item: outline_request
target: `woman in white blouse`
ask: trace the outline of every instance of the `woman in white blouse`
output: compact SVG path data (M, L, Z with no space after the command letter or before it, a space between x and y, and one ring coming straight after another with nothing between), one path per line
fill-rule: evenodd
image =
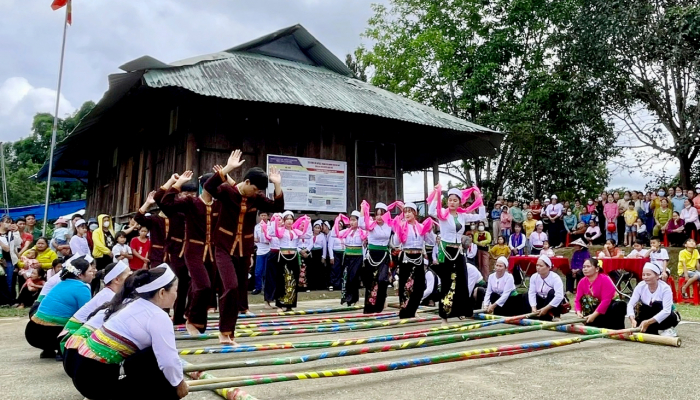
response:
M349 307L357 303L359 299L360 273L364 257L364 250L363 246L364 242L367 238L367 232L359 228L358 221L362 216L360 212L356 210L351 213L349 218L341 213L337 218L333 229L336 233L337 240L343 240L344 245L343 264L343 269L340 304L346 303ZM340 221L349 226L340 232Z
M537 221L535 229L531 234L529 240L530 238L530 245L532 246L531 255L539 255L543 247L545 241L548 241L548 237L546 233L543 232L543 225L542 221Z
M434 192L427 201L429 205L429 215L437 219L440 227L441 242L437 243L439 265L434 268L441 281L441 299L439 307L439 314L446 325L448 317L468 317L473 314L472 303L469 293L465 264L461 240L467 224L485 219L486 214L479 191L475 188L462 191L454 188L449 190L448 194L447 209L442 208L441 198L442 194L441 186L437 185ZM461 206L473 192L477 196L473 205L463 210ZM478 214L469 213L478 208Z
M297 286L299 281L300 267L298 247L300 238L306 239L310 238L312 232L308 229L310 220L308 216L303 216L294 222L294 214L290 211L285 211L282 215L282 219L284 223L283 227L278 227L277 220L273 220L271 225L275 227L275 235L279 240L280 250L278 255L276 285L276 306L281 310L291 311L297 305Z
M524 314L527 310L527 304L524 297L517 293L513 277L508 271L508 260L504 257L499 257L496 262L495 267L495 272L489 276L485 295L483 303L483 307L487 313L502 316L514 316Z
M673 303L673 295L669 285L659 279L662 272L661 267L653 263L646 263L643 268L642 276L643 282L637 283L627 307L627 315L633 327L640 327L642 332L667 336L677 336L675 328L680 320L680 315L675 311Z
M388 206L381 202L376 204L374 217L370 216L368 203L364 200L361 204L362 218L358 220L359 227L367 232L367 250L364 264L361 271L362 281L365 288L365 302L363 312L365 314L382 312L385 306L388 286L390 282L389 264L391 260L389 245L392 229L389 223L391 219L390 210Z
M186 396L188 391L175 342L175 337L172 322L164 309L173 307L177 294L178 279L166 263L160 266L149 270L138 271L134 278L137 298L107 320L102 327L93 332L78 348L79 356L76 362L73 380L75 386L82 395L93 400L126 398L133 399L178 399ZM119 379L121 363L126 377Z
M540 256L537 262L536 267L537 273L530 278L528 296L529 304L533 313L538 313L537 317L541 320L552 321L558 321L561 314L567 312L568 301L565 295L563 283L559 275L551 271L552 267L552 260L547 256Z

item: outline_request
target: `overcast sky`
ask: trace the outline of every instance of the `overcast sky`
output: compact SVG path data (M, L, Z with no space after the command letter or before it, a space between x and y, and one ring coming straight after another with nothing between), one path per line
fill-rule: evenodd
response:
M73 0L73 26L69 25L61 103L59 114L64 115L73 111L87 100L98 101L107 89L107 74L120 72L118 67L126 62L144 55L149 55L166 62L170 62L226 49L287 26L300 23L342 60L362 42L361 34L372 14L370 4L388 2L385 0L362 0L340 1L318 0L275 0L253 1L202 0L194 1L172 0L124 0L116 1L94 0ZM33 115L37 112L54 112L64 10L51 11L51 0L0 0L0 141L13 141L28 135ZM422 175L406 177L405 200L417 200L423 197ZM610 186L641 187L647 179L624 171L615 175Z

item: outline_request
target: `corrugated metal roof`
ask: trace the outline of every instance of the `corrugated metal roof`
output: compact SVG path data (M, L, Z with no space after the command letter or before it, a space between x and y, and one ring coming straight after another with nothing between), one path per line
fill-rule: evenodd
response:
M377 88L364 82L332 72L326 69L259 55L240 53L227 53L226 57L217 60L200 62L194 65L165 69L149 70L144 76L144 83L151 88L180 87L201 95L237 100L299 105L371 115L445 129L467 132L493 132L491 130L455 117L385 90Z

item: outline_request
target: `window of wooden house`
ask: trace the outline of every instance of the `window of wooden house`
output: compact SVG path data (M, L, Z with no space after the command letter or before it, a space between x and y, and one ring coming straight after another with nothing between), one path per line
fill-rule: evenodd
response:
M363 199L373 204L377 202L384 202L388 204L398 197L397 192L396 169L396 146L392 143L385 143L359 140L355 142L356 158L356 169L355 173L356 185L356 202L358 206Z

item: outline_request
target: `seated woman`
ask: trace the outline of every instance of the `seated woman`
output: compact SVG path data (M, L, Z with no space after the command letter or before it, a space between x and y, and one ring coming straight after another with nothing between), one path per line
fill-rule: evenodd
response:
M486 282L483 281L483 276L478 268L472 264L466 262L466 269L468 292L469 296L473 298L472 307L476 307L483 302L485 292Z
M547 256L540 256L537 262L536 267L537 273L532 275L528 292L528 296L529 304L533 313L537 313L537 319L548 321L558 321L562 313L568 312L569 306L568 301L565 296L563 283L560 277L555 273L551 271L552 267L552 260Z
M483 302L483 308L485 308L487 313L502 316L513 316L520 315L527 312L527 303L522 295L518 294L516 290L513 276L508 271L508 260L504 257L500 257L497 261L495 267L495 272L489 276L486 290Z
M82 256L63 263L63 269L60 275L61 282L56 285L42 301L36 313L32 316L25 329L25 335L27 342L32 346L43 350L39 358L51 358L56 357L57 361L62 361L61 355L55 353L59 348L59 341L58 337L69 318L85 304L90 301L91 295L88 284L94 279L95 270Z
M107 302L103 304L87 316L85 323L70 336L65 343L63 367L68 376L72 378L74 376L76 361L79 356L78 349L82 343L86 341L92 334L97 329L101 328L105 321L111 317L135 297L135 277L140 274L145 274L147 270L142 270L133 275L131 273L128 262L123 262L130 274L125 279L119 290L116 290L114 296Z
M598 258L622 258L624 257L620 250L617 246L615 239L608 239L605 243L604 247L598 254Z
M137 299L131 302L123 309L110 318L83 343L77 348L80 355L76 360L73 381L76 388L85 397L94 400L123 398L138 399L178 399L187 395L188 387L183 378L183 372L175 343L175 337L171 321L168 315L163 309L172 308L177 295L177 278L171 269L165 263L160 266L137 274L134 282ZM121 362L126 376L119 380Z
M570 241L572 242L579 239L583 239L587 229L586 223L583 222L583 221L579 221L574 230L571 232L570 237Z
M633 328L640 327L642 332L659 335L677 337L675 328L680 320L680 316L674 309L672 292L670 286L659 279L662 271L658 265L651 263L646 263L643 268L642 278L643 282L637 283L627 307L627 313Z
M680 218L680 213L677 211L673 211L671 220L668 223L666 227L666 233L669 244L672 247L682 247L684 241L688 238L685 234L685 221Z
M571 259L571 266L570 270L566 275L566 291L573 294L574 290L575 282L580 280L585 275L582 271L585 260L591 257L587 246L583 240L577 239L570 244L575 248Z
M625 328L624 318L625 318L626 303L615 299L617 293L614 285L610 277L602 273L602 263L595 259L589 258L584 261L583 266L583 271L584 279L580 280L577 288L575 302L575 309L576 313L579 318L586 318L585 324L596 327L616 330Z
M96 309L109 302L114 297L116 293L120 292L126 279L131 275L131 270L127 259L116 263L108 264L105 269L96 273L97 278L104 279L105 287L83 306L69 319L60 335L62 337L61 344L61 351L63 352L65 344L69 337L74 333L86 322L88 318Z
M589 222L589 226L584 234L584 239L589 245L598 245L603 244L604 238L601 231L599 226L597 226L597 221L594 217Z
M39 294L45 283L46 272L41 268L31 269L31 274L22 287L18 296L17 303L17 307L20 308L31 307L34 302L38 299Z

